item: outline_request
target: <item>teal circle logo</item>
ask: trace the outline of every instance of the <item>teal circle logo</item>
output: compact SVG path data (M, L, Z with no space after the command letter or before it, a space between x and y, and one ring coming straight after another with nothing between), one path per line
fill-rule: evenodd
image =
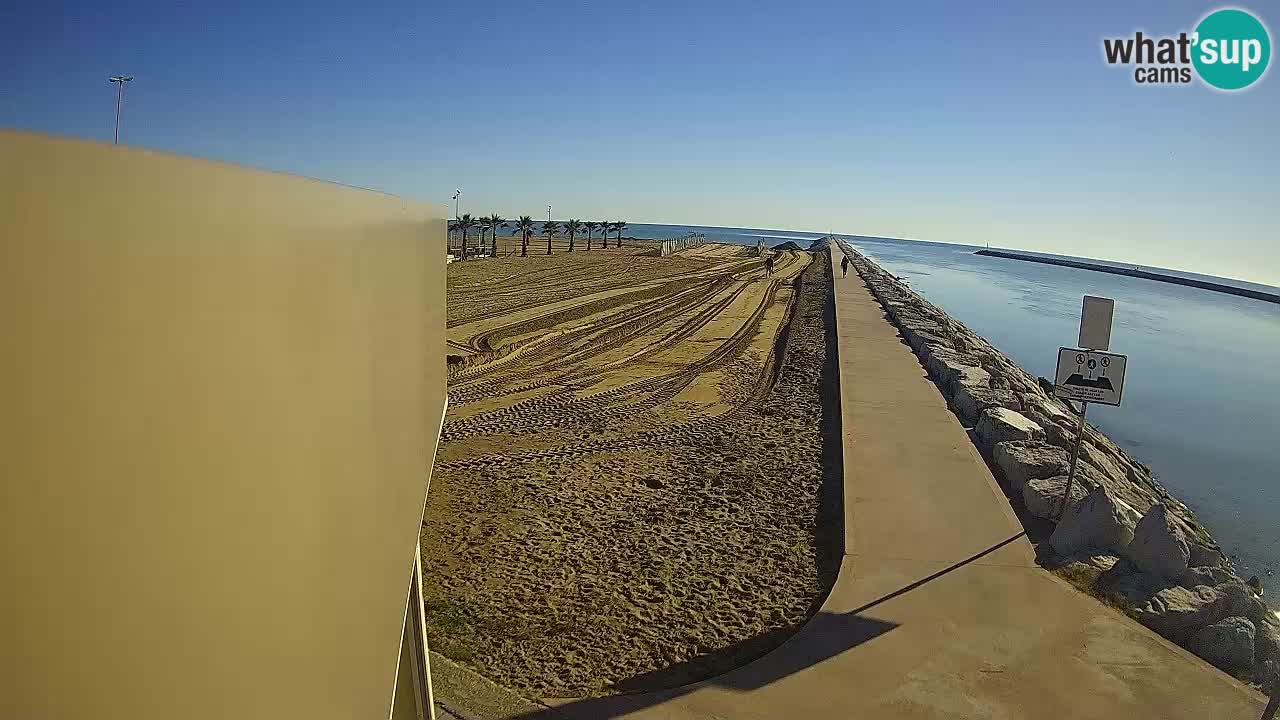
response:
M1222 9L1209 14L1197 25L1193 39L1193 63L1201 79L1211 86L1223 90L1238 90L1248 87L1262 77L1268 65L1271 51L1269 34L1261 21L1248 12L1237 9Z

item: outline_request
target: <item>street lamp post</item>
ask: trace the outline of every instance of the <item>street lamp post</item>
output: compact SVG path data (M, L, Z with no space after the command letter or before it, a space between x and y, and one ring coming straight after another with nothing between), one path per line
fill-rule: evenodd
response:
M120 118L123 92L125 83L133 80L134 76L127 76L117 75L109 78L110 82L117 84L117 103L113 144L118 144Z
M459 211L459 200L461 193L461 189L455 189L455 192L452 198L455 202L455 221L454 232L458 231L457 224L460 218ZM463 259L465 259L465 247L462 248Z

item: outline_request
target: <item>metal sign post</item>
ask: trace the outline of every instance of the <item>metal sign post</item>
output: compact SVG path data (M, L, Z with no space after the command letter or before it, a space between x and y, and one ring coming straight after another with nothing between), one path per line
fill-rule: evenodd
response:
M1071 457L1065 490L1061 504L1056 515L1059 521L1066 511L1073 487L1075 469L1077 464L1084 433L1088 402L1083 400L1079 417L1076 442Z
M1081 404L1075 444L1071 457L1065 490L1057 516L1059 520L1066 514L1074 484L1074 477L1085 432L1087 408L1090 402L1120 406L1127 363L1127 356L1104 352L1109 347L1114 303L1111 299L1085 296L1083 300L1079 338L1082 348L1059 348L1054 390L1054 396L1068 401L1077 399Z

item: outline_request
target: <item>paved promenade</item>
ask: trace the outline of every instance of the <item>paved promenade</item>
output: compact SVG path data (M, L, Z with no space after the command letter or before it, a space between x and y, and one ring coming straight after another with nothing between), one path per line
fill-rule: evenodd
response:
M1056 718L1257 720L1265 703L1260 695L1035 566L1033 551L986 465L856 273L840 279L840 250L833 248L841 381L844 466L845 554L836 586L821 610L797 635L758 661L707 682L660 693L568 702L521 718L639 718L656 720L818 718Z

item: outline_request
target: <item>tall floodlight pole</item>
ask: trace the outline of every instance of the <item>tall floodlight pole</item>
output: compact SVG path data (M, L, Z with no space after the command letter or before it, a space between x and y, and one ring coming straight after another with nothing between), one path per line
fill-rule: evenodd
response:
M548 204L547 206L548 216L548 222L552 221L551 220L551 217L552 205Z
M108 78L110 82L117 84L117 104L115 122L114 140L112 144L118 144L120 117L124 84L134 79L134 76L125 76L119 75Z
M461 193L461 189L455 189L455 192L452 198L455 202L455 224L453 230L450 231L448 241L450 244L453 233L457 230L457 223L460 218L459 211L459 200ZM465 248L463 248L463 252L465 253Z

